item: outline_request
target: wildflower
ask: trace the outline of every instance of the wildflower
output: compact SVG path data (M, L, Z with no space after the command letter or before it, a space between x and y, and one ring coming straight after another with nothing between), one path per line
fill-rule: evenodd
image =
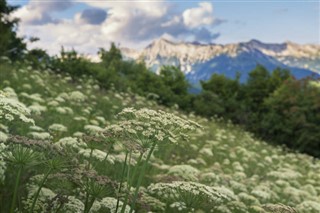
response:
M312 201L308 200L304 201L298 205L296 207L297 211L303 213L315 213L320 212L320 206L319 202Z
M208 173L204 173L200 174L200 177L201 181L208 183L214 183L220 181L220 176L212 172L206 172Z
M69 95L68 99L75 102L82 102L86 100L86 96L82 93L79 91L72 91L74 92L70 92Z
M24 93L19 94L23 97L28 98L28 99L33 101L34 102L39 103L43 103L44 101L43 97L42 99L41 96L41 95L37 93L29 95L29 94L22 92Z
M5 172L7 167L6 166L6 162L5 162L3 157L1 153L4 153L7 147L5 144L1 143L0 144L0 184L2 184L5 178ZM0 136L1 138L1 134Z
M5 133L1 131L0 132L0 142L6 142L8 138L8 135Z
M170 205L171 208L175 208L179 211L183 211L183 210L187 209L186 204L183 202L175 202L171 204Z
M270 211L274 213L296 213L296 210L293 208L292 207L281 204L264 204L266 205L262 205L262 208L268 211Z
M49 133L45 132L29 132L28 135L30 135L33 139L44 140L48 140L52 137L51 136Z
M77 116L73 118L74 120L79 121L87 121L87 118L82 116Z
M9 98L6 94L1 91L0 92L0 120L6 120L11 121L15 119L17 117L21 120L26 123L34 123L33 119L27 118L29 117L26 117L30 115L30 111L24 104L13 98Z
M96 116L96 120L98 120L101 124L105 124L106 122L105 118L101 116Z
M46 104L49 106L55 107L59 106L59 102L54 100L50 101Z
M123 204L120 200L119 205L119 207L117 212L116 211L117 203L117 199L112 197L106 197L99 201L95 201L95 202L92 207L92 211L97 212L99 212L99 210L108 209L110 212L115 213L121 212L120 211L121 207L122 209ZM130 207L126 205L125 208L124 213L129 213L130 211Z
M285 168L280 168L280 169L276 171L272 171L267 174L269 177L273 177L275 178L289 180L296 179L303 176L302 175L302 174L297 171L291 170L293 169Z
M29 129L33 131L39 132L43 132L45 130L43 128L35 125L34 126L30 126Z
M213 187L207 186L199 183L193 182L175 181L171 183L161 183L151 184L148 188L148 192L154 195L156 195L162 200L167 200L174 199L178 201L184 201L188 207L192 204L194 205L196 201L200 202L216 204L225 200L231 199L226 195L222 194L223 193L216 191ZM198 205L202 205L199 202Z
M260 204L259 200L255 197L244 192L242 192L238 194L238 198L244 203L248 205L260 205Z
M165 112L160 110L157 111L144 108L137 110L133 108L124 108L117 116L121 120L116 124L110 126L106 128L106 132L110 132L115 136L119 137L127 141L129 140L140 145L144 151L148 147L153 143L166 142L176 143L179 138L187 138L187 134L182 133L188 130L193 130L199 125L192 121L188 121L170 113Z
M103 161L107 155L108 154L100 150L96 149L95 148L92 152L92 158L94 158L100 161ZM80 149L79 152L79 154L84 156L88 158L90 157L91 149ZM114 158L111 156L107 156L110 157L106 159L109 163L113 164L114 162Z
M222 194L227 196L227 197L232 199L233 200L237 200L237 198L233 191L223 186L219 186L215 187L212 187L213 189Z
M198 152L201 154L207 157L212 157L213 155L213 153L211 149L209 148L203 148Z
M61 114L67 114L72 115L74 113L72 109L69 107L57 107L56 110L58 112Z
M47 111L47 108L44 106L42 106L38 104L34 104L28 107L31 112L32 113L39 116L40 115L42 114L40 113Z
M62 148L65 147L71 147L77 150L79 150L83 148L81 147L86 147L86 144L82 142L76 138L72 137L64 137L66 138L62 138L56 143L54 143Z
M51 125L50 125L48 129L50 130L48 131L57 132L67 132L68 128L61 124L53 124Z
M171 167L168 172L169 175L177 176L183 178L185 180L196 181L197 179L198 174L200 173L199 170L189 165L176 165L172 167Z
M102 133L104 130L104 129L98 126L94 125L85 125L84 129L89 133L94 134Z

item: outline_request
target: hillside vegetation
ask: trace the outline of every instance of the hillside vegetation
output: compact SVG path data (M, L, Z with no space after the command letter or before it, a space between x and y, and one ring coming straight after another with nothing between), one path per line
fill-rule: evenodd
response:
M114 89L102 90L94 79L86 77L75 80L65 74L57 74L47 69L36 70L22 63L1 62L0 94L1 130L0 205L3 212L130 212L133 207L135 212L293 212L320 212L320 161L307 155L292 153L258 140L238 127L215 118L209 120L190 114L184 114L173 108L161 107L151 100L129 93L118 93ZM146 136L141 130L148 127L154 127L156 132ZM174 132L180 124L178 131Z
M320 162L318 158L295 152L300 151L319 157L320 117L320 96L319 83L311 79L295 80L287 70L277 69L271 72L259 65L250 73L247 83L239 83L239 76L233 80L221 75L213 75L209 81L201 82L202 90L198 96L188 93L189 86L182 72L177 67L165 67L157 74L149 71L143 62L124 61L119 49L113 44L109 50L100 49L98 53L101 59L101 63L94 63L75 52L62 49L59 56L50 56L42 49L26 50L26 40L16 36L18 19L11 19L10 14L17 8L7 5L5 0L0 1L0 212L92 213L97 212L105 213L160 212L190 212L243 213L247 212L320 213ZM267 143L244 131L243 127L269 142ZM38 38L30 38L30 42L35 42ZM270 142L281 146L272 146Z

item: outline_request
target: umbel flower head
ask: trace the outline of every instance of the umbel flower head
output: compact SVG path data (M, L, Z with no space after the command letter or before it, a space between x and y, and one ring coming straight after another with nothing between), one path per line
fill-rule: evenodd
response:
M231 198L227 195L220 192L213 187L207 186L203 184L195 182L175 181L171 183L161 183L151 184L147 189L149 193L167 201L183 201L186 205L190 207L194 205L211 204L216 204L225 201L231 200Z
M149 148L151 144L156 143L163 142L167 142L176 143L180 138L187 139L188 135L187 136L186 132L201 127L200 125L195 122L181 118L173 114L165 112L161 110L156 111L144 108L140 109L128 108L124 108L117 116L120 121L116 124L110 126L106 128L106 133L110 133L114 136L124 139L124 142L129 142L131 148L136 146L142 148L142 149Z
M275 213L296 213L297 211L293 208L292 207L281 204L266 204L262 206L263 209L267 211L269 211Z
M18 118L24 122L29 123L33 123L34 125L34 120L27 117L28 116L30 115L30 110L22 103L17 100L18 99L8 97L3 91L0 91L0 121L3 120L12 121L17 118Z

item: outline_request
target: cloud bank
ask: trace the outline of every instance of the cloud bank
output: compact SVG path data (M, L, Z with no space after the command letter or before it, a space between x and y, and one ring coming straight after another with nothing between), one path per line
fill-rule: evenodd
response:
M77 4L76 0L41 2L35 0L31 0L28 4L17 10L14 15L21 19L19 31L20 35L35 36L40 38L39 42L31 44L30 47L38 47L47 49L50 54L57 54L62 46L69 48L75 48L77 51L90 54L95 54L99 47L108 48L110 42L115 42L123 46L135 48L143 47L155 39L161 37L169 37L178 40L196 41L205 43L210 42L219 37L219 33L214 32L214 27L223 22L223 21L215 17L213 5L209 2L200 2L192 8L188 8L181 11L175 5L165 1L143 2L135 1L129 2L99 1L82 0L81 2L86 4L87 8L73 14L73 18L57 18L59 12L71 9Z

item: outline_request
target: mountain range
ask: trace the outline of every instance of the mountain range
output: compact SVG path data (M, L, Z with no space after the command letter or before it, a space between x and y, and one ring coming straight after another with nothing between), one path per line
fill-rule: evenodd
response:
M270 71L278 67L289 69L294 76L299 79L309 76L320 77L320 45L312 44L307 44L303 45L290 42L278 44L264 43L257 40L251 40L247 42L243 42L230 44L205 44L185 42L174 42L161 38L154 41L142 50L137 50L126 48L120 48L124 58L130 60L144 60L147 66L155 72L159 72L162 65L168 65L179 66L182 72L184 72L190 83L194 84L198 84L200 80L208 80L213 73L223 74L230 78L234 78L238 72L241 74L240 81L246 81L249 72L258 64L265 66Z

